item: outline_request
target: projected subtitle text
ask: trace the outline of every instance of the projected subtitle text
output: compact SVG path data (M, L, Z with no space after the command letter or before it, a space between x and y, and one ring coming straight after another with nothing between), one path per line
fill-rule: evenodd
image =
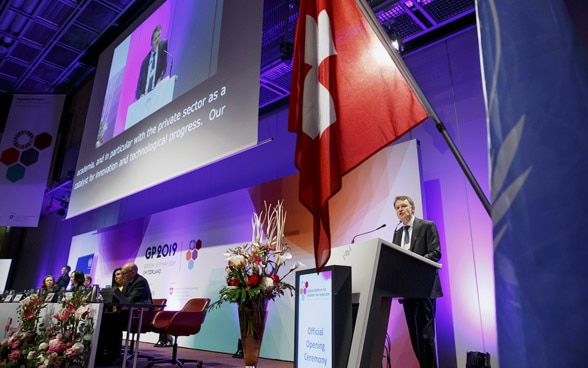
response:
M127 139L122 143L106 152L92 162L87 163L76 172L76 178L73 190L78 190L98 179L108 175L134 161L145 158L166 145L182 139L220 118L227 112L228 106L222 102L227 93L227 87L223 86L205 96L198 98L189 105L180 110L173 113L157 123L146 127L131 139Z

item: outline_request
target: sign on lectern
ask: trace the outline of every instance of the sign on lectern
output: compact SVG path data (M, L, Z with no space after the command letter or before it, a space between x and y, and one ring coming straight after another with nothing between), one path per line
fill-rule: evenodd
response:
M318 366L328 368L346 368L351 344L352 333L351 266L327 266L318 274L315 268L296 272L296 308L295 331L295 368L302 367Z

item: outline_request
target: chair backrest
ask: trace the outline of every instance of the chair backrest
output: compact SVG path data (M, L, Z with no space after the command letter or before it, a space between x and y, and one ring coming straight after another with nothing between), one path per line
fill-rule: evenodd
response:
M151 309L147 309L143 310L143 314L141 327L139 330L138 321L139 322L137 317L133 318L131 322L131 333L137 333L138 329L140 333L146 333L152 331L152 323L154 318L157 313L163 310L166 303L167 299L163 298L161 299L153 299L152 304L157 306Z
M210 302L210 298L194 298L187 301L181 311L175 312L167 324L163 323L163 333L167 333L176 336L187 336L198 333L207 313L207 309ZM162 314L169 313L165 311L160 313Z
M194 298L189 300L188 300L184 306L181 311L184 312L205 312L210 302L210 298Z
M166 304L167 300L166 298L161 298L163 299L152 299L152 304L155 305L159 306L163 306ZM163 310L163 307L155 307L154 310Z

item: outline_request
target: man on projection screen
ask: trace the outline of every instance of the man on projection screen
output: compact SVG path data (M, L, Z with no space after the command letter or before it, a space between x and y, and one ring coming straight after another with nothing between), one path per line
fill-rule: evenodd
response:
M136 92L136 99L140 98L144 95L152 91L155 87L163 78L166 72L167 66L167 40L160 40L162 25L157 25L152 33L151 42L151 49L142 61Z
M443 296L438 272L435 277L434 285L429 298L407 298L402 300L412 346L421 368L437 368L435 342L435 324L436 298ZM403 226L399 227L394 234L393 243L433 261L438 262L441 256L439 236L436 226L433 222L414 217L415 207L414 202L409 196L397 196L394 202L396 213Z

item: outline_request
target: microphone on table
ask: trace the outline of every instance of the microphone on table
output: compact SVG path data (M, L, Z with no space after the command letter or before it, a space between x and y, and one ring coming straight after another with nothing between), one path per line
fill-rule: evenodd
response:
M354 236L351 242L351 244L354 244L355 239L359 236L371 233L376 231L380 229L385 227L386 225L387 224L383 224L378 227L378 228L365 232L357 234Z

